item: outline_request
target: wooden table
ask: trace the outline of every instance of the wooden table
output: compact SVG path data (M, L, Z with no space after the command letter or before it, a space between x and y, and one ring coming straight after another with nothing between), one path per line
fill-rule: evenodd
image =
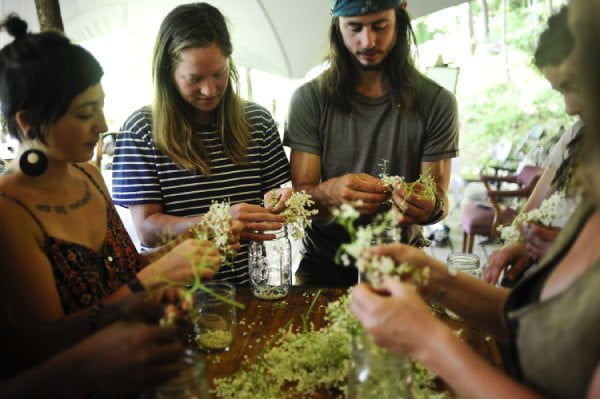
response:
M294 286L286 298L278 301L267 301L258 299L253 296L249 288L238 289L237 300L245 305L245 310L238 309L237 313L238 325L234 341L230 351L207 355L206 361L209 386L213 389L213 379L232 375L239 370L245 357L254 360L270 337L291 320L294 326L302 326L302 316L306 314L313 299L319 289ZM461 335L476 351L495 365L501 365L499 353L493 341L485 337L482 333L471 327L442 315L441 317L452 329L461 331ZM324 317L327 304L337 299L346 293L347 289L331 288L324 288L317 299L309 318L317 330L324 325ZM322 394L314 397L319 398L332 398L337 395Z

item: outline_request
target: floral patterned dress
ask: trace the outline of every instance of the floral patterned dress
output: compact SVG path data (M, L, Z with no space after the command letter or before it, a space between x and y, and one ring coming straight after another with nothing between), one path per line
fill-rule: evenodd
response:
M44 235L44 251L49 260L52 267L56 285L65 314L71 313L89 306L116 291L134 277L141 268L140 257L119 216L110 198L107 198L90 174L75 164L76 169L80 169L106 199L107 230L103 245L98 252L86 246L50 236L41 222L35 215L22 201L2 193L0 195L17 203L36 221Z

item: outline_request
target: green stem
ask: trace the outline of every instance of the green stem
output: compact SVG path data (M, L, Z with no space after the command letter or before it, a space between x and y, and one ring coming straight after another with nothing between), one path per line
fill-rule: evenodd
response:
M317 300L321 293L321 289L319 289L315 295L305 315L302 316L303 330L304 332L308 332L308 319L311 312Z

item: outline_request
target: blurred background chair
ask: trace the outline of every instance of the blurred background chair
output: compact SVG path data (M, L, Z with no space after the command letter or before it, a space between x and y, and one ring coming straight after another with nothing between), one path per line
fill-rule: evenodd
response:
M501 176L491 175L481 175L481 180L485 187L487 198L486 202L469 201L463 203L461 207L460 224L463 230L463 252L472 252L475 236L480 235L492 238L498 237L498 227L511 223L518 213L517 207L509 206L507 199L518 198L525 199L530 195L544 170L535 166L527 165L516 175ZM503 183L512 183L518 188L512 189L501 189ZM497 187L494 190L492 184Z

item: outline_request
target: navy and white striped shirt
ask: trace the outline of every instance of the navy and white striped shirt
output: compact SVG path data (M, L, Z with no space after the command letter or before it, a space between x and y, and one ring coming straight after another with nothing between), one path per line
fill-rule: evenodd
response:
M248 165L236 165L227 158L215 125L195 126L195 133L201 136L204 144L211 157L210 165L212 174L207 176L181 168L155 147L152 137L152 123L150 107L144 107L133 113L126 121L117 137L113 162L112 189L113 199L116 204L127 207L131 205L148 204L162 204L164 214L183 217L200 215L207 212L213 201L228 201L232 204L245 202L261 206L264 193L290 180L289 163L283 149L277 128L269 112L263 106L249 102L244 105L252 136L247 155ZM247 244L243 244L232 267L223 267L215 277L239 284L248 282Z

